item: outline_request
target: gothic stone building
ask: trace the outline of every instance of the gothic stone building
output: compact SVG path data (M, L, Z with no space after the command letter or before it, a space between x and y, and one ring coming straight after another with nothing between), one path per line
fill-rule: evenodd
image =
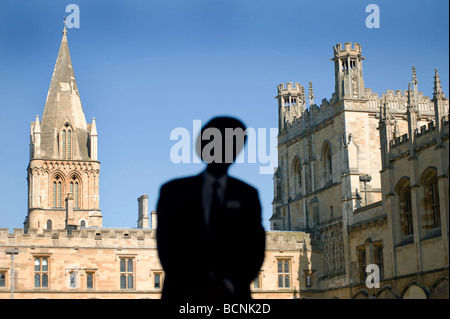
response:
M430 100L417 91L417 79L413 77L413 88L404 93L400 91L388 91L380 97L363 86L361 46L347 43L343 49L339 44L333 49L336 74L336 90L330 101L323 100L320 107L315 105L311 84L307 98L302 85L289 83L278 87L279 119L279 166L274 177L274 211L271 221L271 230L266 232L266 255L261 271L251 286L254 298L357 298L374 296L380 298L448 298L448 101L444 96L436 72L434 97ZM155 239L156 211L149 214L147 194L138 198L138 219L136 228L105 228L99 201L99 179L100 165L97 152L97 132L95 120L87 124L81 103L67 43L67 33L65 29L50 85L41 122L38 117L31 123L30 140L30 160L28 170L28 211L23 228L10 229L0 228L0 298L160 298L165 273L159 263ZM378 264L381 275L380 288L368 289L364 283L365 267L369 264ZM308 97L309 109L305 108Z
M11 234L7 228L0 228L0 299L11 298L160 298L164 277L164 272L159 262L155 237L156 221L156 211L149 214L147 194L138 198L138 215L137 228L103 228L103 217L99 203L99 179L100 165L97 152L97 132L95 118L87 125L81 102L68 47L66 27L64 28L62 40L52 77L41 122L38 117L31 123L30 140L30 160L28 168L28 211L23 228L14 229ZM253 298L300 298L298 275L299 266L307 254L302 252L302 246L310 242L307 233L268 231L265 262L258 276L252 284ZM180 270L184 263L180 259Z
M320 298L448 298L449 187L448 183L449 145L448 99L443 94L437 69L434 81L434 92L432 100L420 93L415 68L408 90L389 90L380 96L365 86L362 67L364 58L359 44L344 43L334 46L335 91L330 101L323 99L320 106L315 105L311 81L307 97L303 86L297 83L279 84L277 97L279 117L278 156L279 166L274 175L274 196L271 229L303 232L309 235L310 243L308 250L311 257L300 266L299 277L302 297ZM380 272L379 288L365 284L366 268L370 264L377 265Z

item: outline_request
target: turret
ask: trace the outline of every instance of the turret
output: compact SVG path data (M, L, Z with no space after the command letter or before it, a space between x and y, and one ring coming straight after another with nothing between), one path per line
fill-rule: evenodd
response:
M343 49L339 43L334 48L334 56L331 60L335 62L335 92L337 100L348 99L360 99L364 98L365 93L362 66L362 62L365 58L361 54L361 46L356 42L353 49L351 42L346 42Z
M291 123L295 118L299 118L305 110L305 96L304 87L298 83L293 84L292 82L287 82L285 88L284 84L279 84L277 88L278 89L277 96L274 98L278 99L279 117L279 130L280 132L284 131L287 123Z

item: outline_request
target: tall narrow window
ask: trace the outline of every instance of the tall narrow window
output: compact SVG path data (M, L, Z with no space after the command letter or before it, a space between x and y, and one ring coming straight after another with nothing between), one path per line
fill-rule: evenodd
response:
M292 193L293 191L292 197L294 197L294 198L298 195L302 193L301 186L302 181L301 178L301 165L300 160L296 156L293 161L292 168L293 172L292 177L293 184L292 182Z
M331 150L329 145L326 141L323 147L322 160L322 166L323 176L325 183L329 183L332 182L332 159Z
M53 182L53 207L57 207L57 182Z
M428 185L432 214L432 226L433 228L440 227L440 206L439 199L438 186L438 182L436 176L434 176L431 180L429 186Z
M384 272L384 268L383 249L382 242L377 242L373 244L373 248L374 258L375 264L379 267L380 273L380 280L383 279Z
M48 257L36 257L34 261L34 276L35 288L47 288L48 286Z
M94 272L87 272L86 275L86 288L89 289L93 289L94 287Z
M159 274L155 274L154 277L154 288L156 289L160 289L161 287L161 275Z
M426 169L421 178L421 182L424 187L424 210L421 214L421 236L426 235L434 229L441 227L440 208L439 190L437 174L436 168L431 168Z
M408 186L405 191L404 195L405 213L405 235L408 235L413 234L413 226L412 209L411 190L412 189Z
M78 188L78 184L79 186L78 182L75 182L74 195L74 206L77 208L79 208L79 203Z
M398 205L400 220L400 224L402 237L408 236L413 234L413 227L412 208L411 189L409 180L407 177L403 177L397 184L396 188L396 192L399 200Z
M70 275L69 279L70 281L70 288L76 288L77 286L77 277L75 272L72 272Z
M134 258L124 257L120 259L120 289L134 289Z
M6 271L0 271L0 288L5 288L6 286Z
M61 177L58 175L57 174L53 183L53 207L56 208L61 208L62 206L62 195L61 197L62 191L62 186Z
M67 149L66 144L67 146L66 141L66 132L64 129L62 132L62 158L65 159L66 159Z
M290 288L290 280L291 276L290 269L290 259L279 259L277 260L278 272L278 288Z
M57 184L57 207L60 208L62 207L61 194L61 190L62 186L60 180Z
M52 227L52 222L49 218L49 220L47 220L47 226L46 224L48 230L49 228L51 231Z
M72 131L68 130L67 135L67 159L71 159L71 132Z
M360 271L360 280L363 281L365 280L367 276L366 269L366 250L365 246L362 246L358 248L359 269Z
M72 134L69 123L66 123L65 126L61 132L61 156L63 160L70 160L72 155L71 148L72 144L71 142L72 138Z

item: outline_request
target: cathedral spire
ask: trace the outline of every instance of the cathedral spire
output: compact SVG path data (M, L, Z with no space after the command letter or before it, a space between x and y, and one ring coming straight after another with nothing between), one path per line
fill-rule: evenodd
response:
M63 20L64 26L63 32L62 32L65 37L67 35L66 22L66 17L64 17L64 22Z
M46 158L59 158L61 155L59 142L61 138L59 135L64 128L70 129L73 138L71 158L76 159L88 159L87 140L87 125L80 98L68 46L66 25L64 20L64 25L63 34L59 51L48 92L41 123L42 138L41 141L41 155Z

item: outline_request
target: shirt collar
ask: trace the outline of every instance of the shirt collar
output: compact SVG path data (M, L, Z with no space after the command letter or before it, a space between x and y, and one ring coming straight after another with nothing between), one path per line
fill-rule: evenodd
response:
M227 180L227 174L225 174L217 178L207 171L205 169L203 176L204 181L205 185L212 186L212 185L214 182L218 182L221 189L225 189Z

